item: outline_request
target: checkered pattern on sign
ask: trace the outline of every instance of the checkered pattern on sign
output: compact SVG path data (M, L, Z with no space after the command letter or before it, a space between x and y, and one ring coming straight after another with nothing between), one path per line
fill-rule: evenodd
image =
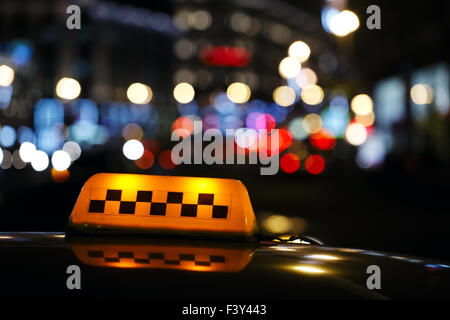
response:
M175 256L167 257L163 252L149 252L144 255L141 253L138 255L131 251L120 251L112 255L106 256L103 251L88 251L89 258L100 259L107 263L116 263L130 261L136 264L151 265L157 265L161 266L166 265L178 265L189 264L199 266L210 266L214 263L226 263L226 258L222 255L199 255L187 253L180 253Z
M173 192L154 190L128 190L106 189L91 189L88 213L114 214L125 215L148 216L187 217L210 219L227 219L230 213L231 199L231 194L225 194L196 193L190 192Z

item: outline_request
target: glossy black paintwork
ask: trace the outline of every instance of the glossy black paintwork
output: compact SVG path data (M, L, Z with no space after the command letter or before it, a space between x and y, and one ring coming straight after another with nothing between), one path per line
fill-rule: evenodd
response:
M220 242L159 239L105 238L68 239L63 233L0 233L0 265L1 285L0 296L11 298L146 298L166 300L188 300L271 299L379 299L402 298L450 298L450 270L448 265L438 262L398 255L362 250L344 249L310 245L269 242L249 244ZM155 245L170 248L184 247L201 248L205 250L228 249L243 253L240 270L232 272L201 272L160 268L117 268L109 266L97 266L85 262L75 250L76 244L91 245L107 245L110 249L124 244L130 248ZM74 264L80 266L82 274L82 290L68 290L66 286L66 268ZM381 290L368 290L366 284L368 265L378 265L381 269Z

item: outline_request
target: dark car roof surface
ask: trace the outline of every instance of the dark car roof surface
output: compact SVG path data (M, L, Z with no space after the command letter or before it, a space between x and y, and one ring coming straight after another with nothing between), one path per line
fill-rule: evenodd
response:
M269 241L254 243L234 243L199 240L169 239L150 239L123 237L103 237L67 238L64 233L0 233L0 270L2 277L1 298L147 298L159 300L184 299L210 299L214 300L233 299L378 299L401 298L450 298L450 270L448 264L411 257L364 250L335 248L314 245L283 243ZM81 272L81 290L69 290L66 285L68 275L66 271L69 265L79 265ZM370 264L379 266L381 273L381 290L368 290L366 283L368 277L367 268Z

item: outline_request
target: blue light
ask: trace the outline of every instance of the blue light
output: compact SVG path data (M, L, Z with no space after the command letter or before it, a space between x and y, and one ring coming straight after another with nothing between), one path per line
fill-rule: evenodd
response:
M18 130L18 140L20 144L24 143L25 142L30 142L35 143L35 138L33 132L34 131L30 128L25 126L21 126Z
M197 114L198 110L198 106L196 102L193 101L193 102L186 104L178 104L178 110L182 116L183 115Z
M4 147L10 147L15 144L16 134L15 129L9 126L3 126L0 130L0 144Z
M94 124L98 123L99 113L96 103L92 100L88 99L78 99L75 103L72 112L77 116L77 120L89 122Z
M293 109L293 106L289 107L282 107L275 103L271 103L266 109L266 113L268 113L273 116L276 122L278 123L283 122L286 118L287 114Z
M64 123L64 108L62 104L58 100L50 98L45 98L47 99L42 99L38 100L35 106L34 113L34 125L36 129L45 128L51 128L54 124L59 123Z
M12 50L11 57L14 63L18 65L24 65L28 63L32 56L32 50L30 45L26 43L23 43L19 42L14 45Z
M91 122L85 121L78 121L71 125L70 128L70 140L73 140L80 144L85 143L90 144L94 144L98 129L98 125L90 123Z
M339 14L339 10L336 9L328 6L324 6L321 13L321 20L323 28L326 32L331 33L332 33L329 27L331 19L336 15Z
M214 99L214 106L217 111L222 114L230 114L235 112L236 110L236 104L230 101L225 93L218 93Z
M57 150L61 146L64 141L64 137L60 129L56 127L52 127L48 128L44 127L45 128L40 128L36 130L37 140L37 148L49 154L50 154Z
M3 87L5 86L0 86L0 109L6 109L9 105L10 104L13 91L13 90L12 86Z
M348 113L342 109L342 105L340 108L336 106L332 108L331 106L322 112L321 115L323 123L323 127L331 131L335 137L339 138L343 136L349 121Z

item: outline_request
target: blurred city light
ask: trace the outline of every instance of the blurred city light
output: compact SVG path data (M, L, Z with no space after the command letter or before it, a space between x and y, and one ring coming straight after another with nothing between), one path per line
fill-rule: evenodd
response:
M307 255L303 257L306 258L316 260L329 260L327 261L339 260L339 258L335 256L326 254L310 254L312 255Z
M227 89L227 96L232 102L240 104L247 102L250 99L251 93L250 87L244 83L238 82L234 82L229 85Z
M192 85L188 83L184 82L183 82L176 85L173 91L173 95L176 101L180 103L185 104L189 103L193 100L195 95L195 91Z
M303 127L307 133L312 134L319 132L321 130L323 125L322 120L320 116L314 113L310 113L304 117L302 123Z
M321 129L318 133L311 134L310 139L311 144L317 149L327 151L331 150L335 147L336 143L336 141L335 137L330 131L325 129Z
M46 170L49 164L49 159L48 155L44 152L40 150L34 152L31 161L31 165L35 171L41 171Z
M22 143L19 149L19 154L22 160L26 163L31 162L31 161L33 158L34 152L36 152L36 147L33 143L29 142L26 142Z
M144 147L143 145L140 141L133 139L126 141L123 146L123 153L125 157L131 160L136 160L142 157L144 153Z
M149 103L152 99L153 98L153 94L152 89L148 86L144 84L140 83L133 83L128 87L127 92L127 96L129 100L130 101L135 104L145 104Z
M411 98L414 103L419 105L430 104L433 100L434 94L432 89L429 85L425 84L416 84L411 88L410 92Z
M317 175L321 173L322 173L325 168L325 161L322 156L318 155L311 155L306 158L305 163L305 168L310 174Z
M14 79L14 74L15 76L14 69L6 65L1 65L0 68L0 86L6 87L10 86Z
M63 150L68 153L71 159L71 161L75 161L76 160L80 157L81 153L81 148L79 144L73 141L68 141L64 143L62 150Z
M1 165L3 161L4 155L2 148L0 146L0 165Z
M292 225L290 219L287 217L281 215L275 214L268 217L262 221L262 227L267 231L270 233L277 234L281 234L286 233L290 230Z
M375 114L373 111L366 115L356 115L355 118L356 122L360 123L366 127L369 127L373 125L375 121Z
M300 88L304 88L310 85L314 85L317 83L318 79L316 74L312 69L308 68L302 68L296 78L296 83Z
M286 79L296 77L299 73L301 69L301 65L298 59L297 58L288 56L290 57L286 57L280 62L279 67L279 69L278 69L281 76Z
M4 147L10 147L13 145L14 145L16 138L16 132L14 128L6 125L0 128L0 144Z
M58 82L56 86L56 92L57 96L63 99L70 100L76 99L80 94L81 92L81 87L78 81L72 78L62 77Z
M368 115L373 111L373 102L371 98L371 97L366 94L359 94L354 97L351 102L351 108L353 112L357 115L363 116Z
M296 96L295 91L291 88L288 86L279 86L274 90L273 94L273 98L274 102L283 107L287 107L291 105L295 102Z
M333 15L329 21L328 27L334 35L341 37L345 36L357 30L359 26L359 20L356 14L348 10L343 10L339 14Z
M356 146L362 145L366 140L367 138L367 131L364 125L363 125L359 123L352 123L348 125L348 126L345 133L345 137L348 142L353 145Z
M280 162L280 168L286 173L293 173L297 171L299 169L300 165L300 161L299 157L295 154L291 153L286 153L281 157Z
M71 158L69 154L66 151L62 150L58 150L54 152L52 156L51 161L53 168L57 171L63 171L69 168L69 167L71 163Z
M289 123L288 128L290 132L294 139L299 140L303 140L307 138L309 134L305 129L303 126L303 117L297 117L292 119Z
M309 105L317 105L321 103L323 101L324 95L323 89L320 86L313 84L304 87L301 93L301 95L302 101Z
M297 58L301 64L302 63L309 59L309 57L311 52L309 47L305 42L301 41L295 41L289 46L288 53L289 56Z

